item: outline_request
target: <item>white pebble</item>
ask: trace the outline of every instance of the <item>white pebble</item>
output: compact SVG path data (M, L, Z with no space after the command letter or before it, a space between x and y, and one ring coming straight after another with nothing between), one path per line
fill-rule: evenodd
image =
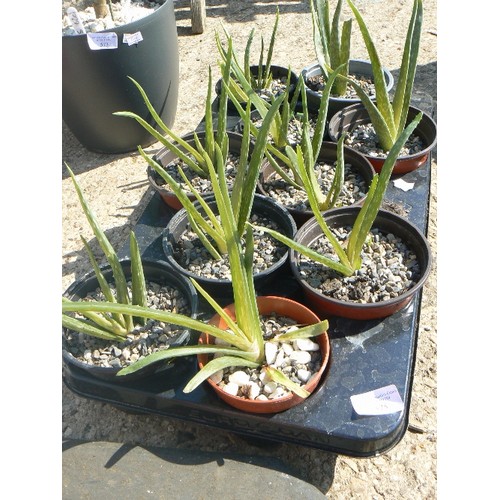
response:
M300 381L305 383L306 382L310 379L311 375L311 373L309 370L303 369L298 369L297 372L297 376Z
M260 394L261 390L258 384L254 382L250 381L248 385L248 390L247 394L248 398L253 400L257 398Z
M238 392L239 388L238 385L232 382L230 382L223 387L223 391L231 395L236 396Z
M283 343L281 346L282 349L285 354L285 355L289 356L294 349L292 345L288 343Z
M310 362L311 360L311 355L309 352L305 351L295 351L290 355L290 359L296 363L301 364L305 364Z
M307 339L298 339L294 341L294 343L295 349L303 351L318 351L319 349L319 345L310 339L306 338Z
M259 375L259 380L264 384L265 384L270 381L271 381L271 379L268 374L267 370L262 370Z
M285 394L285 392L282 387L278 387L269 395L269 399L275 399L281 397Z
M270 394L274 392L276 390L277 386L276 382L271 381L271 382L266 383L263 389L266 394Z
M261 401L266 401L268 400L267 396L263 395L265 394L261 394L255 398L256 400Z
M245 372L240 370L236 371L229 376L229 381L237 385L238 386L243 386L248 384L250 380L250 376Z
M265 345L265 352L266 362L268 365L272 365L275 362L278 349L277 345L274 343L270 342L266 342Z

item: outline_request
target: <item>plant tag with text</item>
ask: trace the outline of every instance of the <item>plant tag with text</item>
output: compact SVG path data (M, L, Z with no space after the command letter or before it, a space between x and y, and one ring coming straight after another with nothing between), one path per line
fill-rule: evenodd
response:
M86 32L77 10L76 9L75 7L69 7L66 11L71 23L73 28L77 34L85 34Z
M90 50L99 50L114 49L118 48L118 35L114 32L107 32L103 33L87 33L87 39Z
M140 31L133 34L124 34L123 37L123 43L127 43L130 46L138 43L144 40Z
M401 411L404 407L403 402L395 385L393 384L365 393L351 396L351 402L355 411L359 415L382 415L394 413Z

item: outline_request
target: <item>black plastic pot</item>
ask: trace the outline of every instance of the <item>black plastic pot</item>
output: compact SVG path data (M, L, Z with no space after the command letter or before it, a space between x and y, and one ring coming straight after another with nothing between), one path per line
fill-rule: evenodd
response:
M191 282L168 265L159 261L151 261L143 260L143 267L146 280L176 288L183 294L190 310L190 317L197 318L199 304L197 292ZM82 370L91 376L106 380L122 381L126 382L136 380L174 367L178 360L175 359L169 362L160 362L150 365L142 370L123 376L115 376L120 368L96 366L88 364L72 356L65 348L65 340L63 336L63 362L67 365ZM64 296L74 300L78 300L83 298L89 293L97 289L100 285L93 271L76 281L65 291ZM170 339L168 344L173 347L197 343L199 333L184 329ZM120 262L127 278L131 277L131 267L130 260L124 260ZM109 283L114 281L111 268L107 265L102 267L103 274Z
M358 172L363 178L366 183L367 191L374 177L375 172L371 164L365 157L349 147L344 147L344 162L351 165L352 169ZM318 162L325 161L323 162L334 163L337 159L337 145L330 142L323 142L318 158ZM268 190L266 190L266 182L274 172L272 165L266 160L262 167L257 188L259 193L269 197ZM299 228L308 220L314 216L312 210L300 210L284 206L290 212ZM366 196L365 196L353 205L362 205Z
M162 5L151 14L139 20L105 31L118 33L118 49L90 50L86 35L62 36L62 109L64 121L81 144L91 151L102 153L122 153L136 150L139 145L145 147L156 141L153 137L133 119L112 115L117 111L133 111L154 127L154 122L144 103L140 93L128 76L132 77L143 87L153 106L167 126L173 126L177 109L179 76L177 29L174 8L174 0L158 0ZM141 33L143 40L131 46L123 42L123 34Z
M191 272L181 265L175 257L179 241L181 236L189 225L186 210L182 209L175 214L167 225L162 238L163 249L169 264L180 273L189 278L194 279L215 298L232 299L233 293L231 279L214 279L201 276ZM251 214L261 214L271 219L278 224L282 233L289 237L293 238L297 229L295 222L289 213L282 207L269 198L256 193ZM269 284L288 269L288 252L284 252L282 257L265 271L254 274L254 285L257 291ZM214 199L207 199L208 206L217 214L217 207Z
M168 206L177 211L183 208L182 204L174 193L164 181L162 177L148 164L147 171L148 180L150 184ZM171 152L168 148L164 147L154 156L155 161L164 168L179 157L175 153ZM242 135L234 132L228 132L229 144L229 152L239 156L241 150L242 140ZM183 138L189 145L195 147L194 133L191 133L183 137ZM203 145L206 137L204 131L196 134ZM187 196L192 200L196 199L190 192ZM212 196L213 193L210 193L205 196Z
M306 91L308 109L313 112L318 112L320 105L322 93L311 89L308 85L308 79L323 74L319 63L315 63L306 67L302 70ZM361 102L359 98L347 98L330 96L328 102L328 107L327 118L329 119L336 113L347 106ZM373 73L370 61L351 59L349 62L349 75L360 75L373 78ZM387 90L390 91L394 85L394 79L391 73L386 69L382 67L386 83Z
M418 108L410 106L408 112L407 126L416 116L419 112L423 113L421 120L415 129L414 135L420 137L425 147L417 153L405 156L401 156L397 159L393 169L392 176L401 175L417 169L427 161L429 154L436 145L437 139L437 125L429 115ZM366 125L371 123L370 117L363 104L362 103L349 106L336 113L331 119L328 125L328 133L332 141L336 142L344 132L348 133L351 132L360 125ZM369 160L376 172L380 172L385 161L386 157L377 157L361 153Z
M420 267L420 278L414 286L397 297L385 301L373 303L359 303L337 300L322 293L307 282L300 272L300 254L294 250L290 250L290 267L295 278L300 283L309 306L321 317L336 316L361 320L380 319L393 314L407 305L421 289L429 277L432 261L431 249L425 237L418 228L404 218L386 210L380 210L372 227L386 234L391 233L402 240L415 254ZM350 206L331 210L325 213L325 219L329 228L352 226L361 208ZM306 222L296 233L295 240L301 244L310 247L315 240L324 234L316 220L313 218Z
M281 66L275 65L271 65L271 73L273 76L273 78L282 78L286 79L288 76L288 68ZM292 70L290 70L290 78L289 97L291 98L295 89L298 79L297 74ZM219 79L215 85L215 91L217 96L219 97L221 93L222 85L222 79ZM233 102L228 97L228 109L233 113L238 114L237 109ZM253 75L257 75L258 71L258 65L250 66L250 70ZM246 102L239 102L244 109L246 106Z

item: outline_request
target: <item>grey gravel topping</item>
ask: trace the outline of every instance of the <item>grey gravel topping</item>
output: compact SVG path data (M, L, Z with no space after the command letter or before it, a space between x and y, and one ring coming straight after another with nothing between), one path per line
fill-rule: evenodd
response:
M212 184L209 178L203 177L199 175L190 168L179 158L173 161L163 168L181 187L187 194L191 191L179 173L178 168L181 167L188 180L192 184L196 191L202 195L208 194L213 192ZM238 155L229 152L226 163L225 173L226 183L230 191L233 185L237 172L239 159ZM160 175L155 172L154 178L158 185L170 191L169 186Z
M280 204L290 209L305 211L310 211L311 209L306 192L302 189L298 189L285 181L277 173L273 173L265 182L261 182L262 189L271 197ZM368 187L363 177L353 168L351 164L346 163L344 167L344 182L338 198L335 207L347 206L355 203L365 197ZM319 185L323 194L326 195L330 189L335 175L336 163L316 162L314 169ZM284 169L289 174L291 173Z
M305 385L314 374L318 372L321 365L321 352L318 344L311 339L303 339L292 341L280 341L274 337L296 328L296 322L286 317L272 315L268 316L261 316L261 326L264 332L266 361L264 366L254 369L245 367L232 367L220 370L211 376L212 380L226 392L232 395L257 400L270 400L285 396L290 393L289 389L271 380L266 371L265 366L270 366L279 370L294 382L301 386ZM224 342L216 339L216 344L224 344Z
M346 277L301 255L299 259L299 268L301 277L312 287L318 290L325 295L338 300L360 303L375 303L397 297L414 286L420 277L421 270L414 252L404 244L402 240L390 233L384 234L373 228L369 237L365 243L361 254L362 262L361 268L352 276ZM319 236L310 247L333 260L339 260L326 236ZM341 227L333 231L340 242L345 241L352 228L348 227Z
M63 330L63 348L80 361L95 366L120 368L127 366L149 354L168 348L168 343L173 336L184 330L180 327L155 320L148 320L144 326L136 325L133 331L129 333L123 341L108 341L73 331ZM170 286L162 286L156 283L147 281L146 285L148 306L155 309L181 313L187 315L191 314L188 303L182 292ZM84 300L106 300L99 287L95 292L88 294ZM112 292L115 293L113 286L111 286Z
M345 144L363 154L380 158L386 158L389 152L384 150L380 147L377 134L375 132L373 125L371 123L358 125L351 131L347 133L345 140ZM411 134L408 140L403 147L399 155L400 157L415 154L423 150L425 146L421 138L415 134Z
M223 254L221 260L215 260L206 249L194 231L189 229L182 234L174 251L174 258L180 265L192 273L204 278L213 279L222 279L226 280L231 279L228 256ZM253 231L254 239L254 274L260 273L265 271L278 262L288 250L288 248L267 234L260 231ZM277 223L264 216L256 214L252 214L250 218L251 223L279 231L281 229Z
M349 74L349 77L356 81L356 83L362 87L369 97L375 97L375 86L371 78L358 74ZM321 94L326 84L326 80L322 74L316 76L310 77L305 82L310 89ZM345 95L340 96L332 94L332 97L340 97L348 99L359 99L357 94L353 87L348 83Z

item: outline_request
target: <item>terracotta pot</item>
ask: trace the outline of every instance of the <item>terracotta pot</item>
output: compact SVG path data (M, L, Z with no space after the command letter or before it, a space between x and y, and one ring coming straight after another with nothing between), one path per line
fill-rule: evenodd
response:
M299 262L300 254L294 250L290 250L290 263L293 276L298 280L304 292L308 304L320 317L328 317L333 315L348 318L363 320L383 318L393 314L406 306L422 288L430 273L432 260L430 247L425 237L415 226L405 219L391 212L380 210L372 227L386 234L391 233L402 239L404 243L414 251L420 267L420 277L414 286L399 296L385 301L365 304L338 300L325 295L305 281L300 272ZM325 213L325 220L330 228L346 226L352 226L361 207L345 207L331 210ZM306 246L310 246L318 238L324 234L315 219L310 219L297 232L295 240Z
M344 161L352 166L352 169L357 171L363 178L366 183L366 193L376 172L366 158L351 148L344 147ZM274 172L272 165L267 160L263 164L257 187L259 193L266 196L270 196L266 189L266 183ZM337 145L330 142L324 142L321 147L320 153L318 157L318 161L324 161L330 163L334 163L337 159ZM286 207L294 219L299 228L308 220L314 216L312 210L302 210ZM366 197L366 196L357 201L354 205L362 205Z
M282 78L282 76L285 80L288 76L288 68L286 67L275 65L271 65L271 73L274 78ZM289 94L290 98L292 97L294 90L298 80L297 74L291 70L290 73L290 83ZM221 94L222 86L222 79L219 79L215 85L215 91L218 98ZM234 113L238 113L237 109L229 97L227 105L229 110ZM258 65L250 66L250 71L255 77L258 72ZM247 103L245 102L240 102L240 103L244 109ZM276 96L280 96L279 92ZM252 107L253 110L253 104Z
M304 399L292 393L284 397L273 400L263 401L257 401L227 394L210 379L206 379L208 383L221 399L233 407L249 413L275 413L284 411L305 401ZM260 314L267 315L274 313L291 318L301 324L312 324L318 322L319 318L312 311L302 304L283 297L266 296L257 297L257 303ZM321 346L322 362L320 369L308 382L304 388L311 393L317 388L330 360L330 342L326 331L313 339ZM228 327L218 314L211 319L210 323L222 328ZM214 338L206 333L202 333L198 342L204 344L213 343ZM198 362L200 369L209 361L209 355L198 355ZM234 320L234 303L224 309Z
M207 291L213 296L221 298L233 298L233 293L232 283L230 279L216 279L204 277L190 271L181 265L175 257L177 243L189 224L186 211L182 209L174 215L165 228L162 239L163 249L168 263L178 272L188 278L195 279ZM259 214L267 217L277 223L282 233L291 238L295 235L297 227L291 215L281 206L268 197L256 194L251 214ZM272 265L264 271L254 274L254 285L257 291L289 270L288 265L288 253L286 250L281 257ZM207 199L208 206L217 213L215 199Z
M184 208L177 197L169 188L168 184L164 183L163 179L152 167L148 165L147 170L148 181L153 188L167 205L176 211ZM168 148L164 147L154 157L155 161L159 163L165 169L170 163L179 157L172 152ZM228 132L229 142L229 151L239 156L241 150L242 138L241 134L233 132ZM191 146L195 147L194 133L190 133L182 138ZM205 133L200 131L197 135L202 144L204 144ZM189 198L194 201L195 197L191 194L187 194ZM203 196L213 196L212 191Z
M414 134L420 137L424 144L424 149L418 153L406 156L400 156L396 161L392 175L401 175L417 169L427 161L430 151L435 147L437 140L437 128L436 124L430 116L423 112L422 119L415 129ZM328 132L332 141L336 142L343 132L350 132L360 125L372 123L365 107L361 104L357 104L346 108L335 114L330 120L328 128ZM359 152L368 159L373 166L376 172L380 172L386 158L379 158ZM408 117L407 124L411 122L421 110L415 107L410 106L408 113Z
M198 294L190 281L176 272L164 262L143 260L144 273L147 281L151 281L163 285L174 287L184 295L192 318L196 318L198 313ZM120 368L97 366L88 364L69 354L63 337L63 361L69 369L83 370L87 374L100 379L122 382L127 382L140 379L158 372L162 372L175 366L176 361L172 362L160 362L150 365L144 369L128 375L116 376ZM63 295L73 300L83 299L87 294L96 290L99 286L95 273L92 271L79 280L75 281L66 291ZM183 329L176 335L169 339L168 344L173 347L196 343L197 334L188 329ZM131 265L129 260L124 260L120 262L127 278L131 277ZM113 275L110 267L107 265L102 267L103 273L108 282L113 282ZM110 346L114 343L110 341Z
M307 105L309 110L317 113L319 109L322 95L322 93L311 89L308 85L308 80L312 77L319 76L323 73L318 62L303 68L302 73L306 87ZM352 98L330 96L328 102L328 108L327 117L330 118L336 113L342 109L353 104L362 102L357 96ZM349 75L362 75L368 77L373 78L373 72L369 61L354 59L349 60ZM390 91L394 85L394 78L388 69L382 68L384 74L387 90Z

